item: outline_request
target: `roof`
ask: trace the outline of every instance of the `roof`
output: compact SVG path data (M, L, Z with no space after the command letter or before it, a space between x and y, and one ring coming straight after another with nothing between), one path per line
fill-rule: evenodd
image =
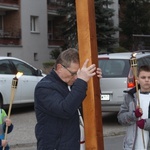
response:
M136 56L137 59L145 56L150 55L150 51L136 51L134 52L128 52L114 53L104 54L100 54L99 53L98 58L108 58L108 57L112 59L130 59L131 58L133 53L137 53Z
M13 59L20 60L23 61L21 59L13 57L4 56L0 56L0 59Z

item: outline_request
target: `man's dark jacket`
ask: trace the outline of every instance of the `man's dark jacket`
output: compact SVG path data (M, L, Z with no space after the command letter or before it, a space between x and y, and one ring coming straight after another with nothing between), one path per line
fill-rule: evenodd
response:
M35 110L37 121L37 123L35 129L35 133L37 140L37 150L79 150L80 144L79 116L77 110L86 96L87 84L86 82L82 80L77 78L73 85L70 92L68 89L68 85L59 78L59 77L53 69L49 74L42 79L37 85L35 89Z

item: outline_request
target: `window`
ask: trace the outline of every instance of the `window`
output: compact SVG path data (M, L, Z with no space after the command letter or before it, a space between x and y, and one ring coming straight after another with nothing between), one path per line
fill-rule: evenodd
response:
M12 60L15 65L16 69L17 67L17 72L23 72L24 75L34 75L35 74L35 70L30 66L22 62L16 60Z
M11 70L10 63L6 60L1 60L0 63L0 74L13 74Z
M122 77L126 77L128 75L128 71L130 67L129 65L129 61L128 60L114 59L104 60L106 59L102 60L99 60L99 66L102 70L103 74L103 78L111 78Z
M8 52L10 53L7 53L7 56L10 57L12 56L12 53Z
M31 16L30 21L31 25L30 29L31 27L30 31L31 29L31 32L38 32L39 31L38 24L39 17L37 16Z
M34 53L34 61L38 61L38 53Z
M147 57L143 57L137 60L138 67L142 66L143 65L149 65L150 63L150 56L145 56Z

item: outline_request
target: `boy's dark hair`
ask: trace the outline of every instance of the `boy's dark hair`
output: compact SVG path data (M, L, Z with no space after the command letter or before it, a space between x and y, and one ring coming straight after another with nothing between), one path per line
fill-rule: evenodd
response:
M142 71L150 72L150 66L148 65L142 65L144 66L140 66L138 69L138 71L137 75L139 76L139 73Z

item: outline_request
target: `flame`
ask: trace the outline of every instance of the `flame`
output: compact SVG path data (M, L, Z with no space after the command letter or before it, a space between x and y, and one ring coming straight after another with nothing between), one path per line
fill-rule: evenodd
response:
M16 77L17 79L23 75L23 72L17 72Z
M137 53L133 53L132 56L135 57L136 57Z

